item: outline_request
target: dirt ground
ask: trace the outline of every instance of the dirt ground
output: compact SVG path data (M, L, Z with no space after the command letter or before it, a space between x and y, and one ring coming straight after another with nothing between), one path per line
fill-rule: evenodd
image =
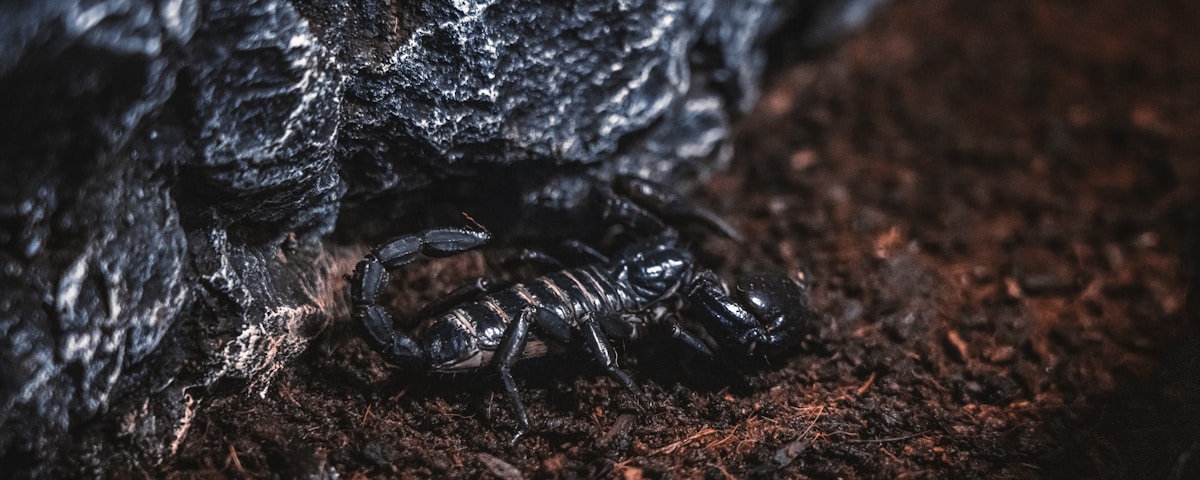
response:
M1195 225L1200 161L1200 8L1196 2L1143 2L1131 0L1003 2L897 1L859 35L824 56L803 59L781 43L760 105L739 125L734 170L712 178L698 195L751 239L744 244L712 238L695 245L707 265L725 274L769 264L801 271L812 281L812 302L822 318L802 347L751 375L690 355L664 340L630 346L621 358L654 403L641 412L622 388L580 359L527 362L517 374L537 431L510 446L514 423L506 402L489 375L408 377L383 363L341 318L262 396L210 390L177 456L150 473L154 476L294 477L336 472L343 478L412 477L525 478L1200 478L1200 324L1186 296L1188 264L1200 250L1187 244L1188 224ZM478 256L418 265L404 273L395 303L411 309L484 267Z

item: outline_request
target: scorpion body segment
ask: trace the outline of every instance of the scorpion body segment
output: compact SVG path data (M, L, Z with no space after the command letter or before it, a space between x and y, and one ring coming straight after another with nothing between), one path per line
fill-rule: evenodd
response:
M618 366L611 340L637 339L649 326L662 326L681 342L706 355L713 354L706 343L679 324L679 315L686 314L699 322L721 349L747 356L785 348L796 343L811 314L803 285L783 275L756 274L747 278L731 291L714 273L698 265L692 252L677 245L675 231L664 228L658 235L635 242L608 256L586 247L585 260L519 283L504 286L483 278L454 291L419 313L425 319L415 334L396 330L392 316L378 302L389 272L412 261L420 255L446 256L480 247L490 240L488 233L466 229L446 228L393 238L375 249L360 262L350 280L353 317L365 327L367 340L391 363L434 372L456 372L490 366L497 370L523 432L530 423L510 370L518 359L544 355L582 346L604 370L643 403L647 401L637 384ZM656 193L657 184L645 183L639 195L675 211L689 209L686 215L722 226L718 218L695 207L680 206L678 198Z

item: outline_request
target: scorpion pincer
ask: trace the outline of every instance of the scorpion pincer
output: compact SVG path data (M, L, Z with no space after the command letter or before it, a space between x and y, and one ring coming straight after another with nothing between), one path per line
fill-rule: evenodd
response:
M494 366L519 423L518 438L531 424L510 370L516 361L581 345L607 373L645 405L649 401L631 377L619 367L611 340L636 339L650 327L658 326L689 347L711 357L709 345L678 323L681 314L697 321L722 351L746 357L781 351L797 343L811 317L806 289L799 281L780 273L746 275L732 290L712 272L698 265L692 252L679 246L673 229L630 244L608 257L589 249L586 262L559 269L525 282L504 286L486 279L476 280L426 307L420 314L425 319L416 335L395 328L392 316L379 302L390 272L421 256L445 257L483 246L492 239L486 231L462 228L440 228L394 238L378 246L359 263L350 280L353 317L365 327L367 340L390 363L419 370L448 373Z

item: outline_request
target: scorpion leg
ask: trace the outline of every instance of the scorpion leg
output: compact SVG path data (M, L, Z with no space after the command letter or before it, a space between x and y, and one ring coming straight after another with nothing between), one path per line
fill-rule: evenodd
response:
M486 277L480 277L450 292L428 304L419 311L415 318L430 318L439 314L444 313L461 304L475 300L482 296L502 289L505 285Z
M574 239L570 239L563 242L554 249L561 257L566 257L570 259L572 263L579 265L609 262L609 258L584 242Z
M530 424L526 408L524 406L511 371L512 366L519 358L524 349L531 322L531 318L535 313L536 309L530 308L525 310L513 321L507 326L500 344L497 349L493 362L496 366L506 394L510 400L519 424L517 433L513 439L514 444L529 429Z
M708 357L713 357L713 352L704 342L685 329L676 321L672 320L667 327L670 329L670 335L692 349Z
M497 262L500 268L510 272L518 271L522 268L533 268L539 275L568 268L591 264L604 263L609 261L608 257L583 242L576 240L568 240L555 245L540 249L522 248L508 255L502 256Z
M541 249L521 248L514 251L501 255L493 261L500 270L507 272L513 278L529 280L537 278L551 272L559 271L576 265L563 262L559 257Z
M782 274L754 274L744 277L735 290L737 296L731 296L725 286L710 271L698 276L688 294L689 309L704 325L706 330L724 347L738 350L747 355L758 353L769 353L793 346L799 339L814 314L810 310L806 288L798 282Z
M613 187L616 192L644 209L672 222L693 222L703 225L732 239L740 242L742 238L736 230L712 211L698 205L686 197L663 185L639 177L623 175L613 180Z
M514 444L529 429L530 424L526 408L524 406L511 371L512 366L520 357L525 348L531 326L535 326L549 339L565 344L571 340L571 326L563 319L549 310L532 306L522 311L518 318L509 324L496 351L493 362L497 367L505 392L511 403L519 424L519 429L513 440Z
M672 230L656 215L631 199L608 190L602 194L603 209L601 215L604 222L623 226L628 228L642 237L658 235Z
M584 336L584 340L594 356L595 360L619 383L632 393L641 406L648 406L650 403L648 398L627 373L620 369L617 360L616 353L603 332L602 328L593 317L589 316L584 318L582 322L582 332Z

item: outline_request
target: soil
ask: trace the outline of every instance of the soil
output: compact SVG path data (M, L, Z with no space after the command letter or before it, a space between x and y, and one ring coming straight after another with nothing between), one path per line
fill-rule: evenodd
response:
M744 233L744 244L711 237L694 244L705 264L731 278L737 271L773 266L805 273L819 320L800 347L749 374L722 361L697 358L668 341L651 339L623 349L622 360L654 403L641 410L621 387L576 355L523 363L517 375L536 430L513 445L514 419L492 375L411 376L383 363L343 315L262 396L234 386L209 390L177 455L148 473L154 476L296 477L336 473L343 478L411 477L826 478L1200 478L1200 302L1186 294L1200 251L1195 233L1200 160L1200 3L1123 0L1014 2L896 1L862 32L820 57L779 45L760 104L739 124L734 169L711 178L696 195ZM411 311L485 267L479 256L418 264L394 280L396 309Z

